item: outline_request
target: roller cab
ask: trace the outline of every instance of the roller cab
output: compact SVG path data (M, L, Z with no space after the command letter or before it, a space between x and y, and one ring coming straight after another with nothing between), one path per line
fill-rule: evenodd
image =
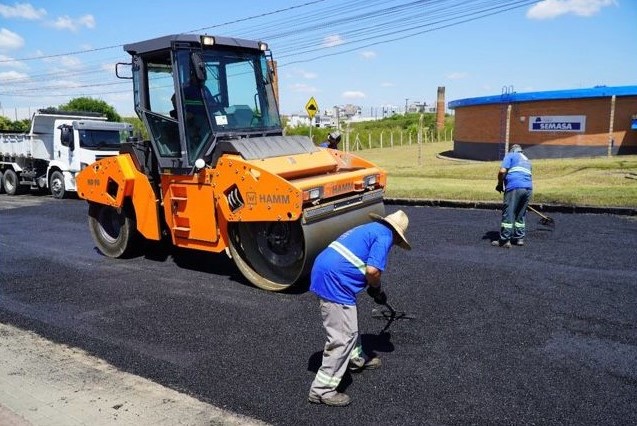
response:
M276 80L271 57L264 42L181 34L124 46L132 57L131 67L136 111L148 129L150 140L142 141L132 138L123 145L119 155L93 163L78 175L78 194L89 202L89 227L98 248L110 257L126 256L138 249L140 239L158 240L167 237L175 246L213 252L226 251L246 278L258 287L275 291L286 289L306 276L316 255L342 232L370 220L369 213L384 214L383 199L386 177L383 170L355 155L317 147L305 136L283 136L275 94Z

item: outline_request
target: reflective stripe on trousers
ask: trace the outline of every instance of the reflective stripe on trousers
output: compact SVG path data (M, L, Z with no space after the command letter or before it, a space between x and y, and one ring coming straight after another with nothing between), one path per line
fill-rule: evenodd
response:
M321 397L328 397L336 393L336 389L347 369L351 354L360 346L357 319L357 309L355 305L344 305L319 299L323 324L327 337L322 358L322 364L315 377L310 390L310 395L315 395Z
M505 192L502 211L502 215L500 235L500 240L504 241L508 241L512 239L522 239L525 235L525 221L526 213L532 194L532 190L528 189L516 189Z

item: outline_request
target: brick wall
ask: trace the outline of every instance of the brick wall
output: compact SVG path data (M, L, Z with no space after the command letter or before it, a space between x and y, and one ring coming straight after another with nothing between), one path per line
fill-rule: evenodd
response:
M603 98L588 98L523 102L511 103L509 144L519 143L527 148L542 145L542 153L551 147L557 148L564 147L563 153L571 152L575 155L597 155L608 147L611 105L611 97ZM466 154L468 144L476 143L480 150L491 149L495 152L504 144L508 104L494 104L476 105L456 108L454 139L463 145L463 150ZM612 136L614 140L613 153L620 154L637 154L637 130L631 130L631 116L637 113L637 96L616 97L615 112ZM566 132L529 132L529 116L552 116L576 115L586 116L585 132L580 133Z

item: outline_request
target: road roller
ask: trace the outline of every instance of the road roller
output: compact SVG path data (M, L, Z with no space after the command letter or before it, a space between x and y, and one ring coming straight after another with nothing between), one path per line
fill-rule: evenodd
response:
M181 248L228 254L244 277L257 287L271 291L284 290L307 277L316 255L345 230L370 221L369 213L384 214L383 198L386 184L386 172L365 159L347 152L318 147L307 136L285 136L279 113L276 64L265 42L209 35L177 34L124 45L131 58L130 63L117 63L115 71L118 77L132 80L135 110L147 130L148 137L134 136L122 144L119 155L99 160L85 167L77 177L78 196L88 201L88 225L97 249L108 257L119 258L139 254L148 241L166 240Z

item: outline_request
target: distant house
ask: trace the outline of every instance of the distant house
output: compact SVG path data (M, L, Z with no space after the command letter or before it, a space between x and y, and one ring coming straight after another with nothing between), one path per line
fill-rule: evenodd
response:
M287 116L288 121L287 124L290 127L308 126L312 123L308 115L291 114Z
M637 114L637 86L625 86L615 87L597 86L589 89L581 89L523 93L504 92L500 95L456 100L449 103L449 108L455 110L454 155L463 158L481 160L499 160L504 156L507 146L519 143L532 158L551 158L633 154L637 154L637 129L633 128L633 119Z

